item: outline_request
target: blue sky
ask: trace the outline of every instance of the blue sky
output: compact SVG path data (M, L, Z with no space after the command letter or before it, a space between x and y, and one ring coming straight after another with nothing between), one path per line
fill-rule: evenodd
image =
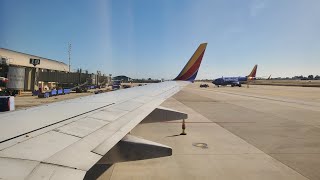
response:
M0 0L0 46L5 48L68 62L67 43L72 42L72 69L82 68L87 69L91 72L99 70L107 74L120 75L124 74L134 78L174 78L180 71L200 43L208 42L206 53L197 78L214 78L222 76L248 75L255 63L259 65L257 75L261 77L272 74L272 77L316 74L320 74L320 0L314 0L189 0L116 0L112 1L100 0L91 1L87 0L57 0L53 1L45 0Z

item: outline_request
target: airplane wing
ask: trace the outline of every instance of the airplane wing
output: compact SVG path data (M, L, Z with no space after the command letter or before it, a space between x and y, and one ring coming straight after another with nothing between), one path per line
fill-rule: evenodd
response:
M200 45L187 64L176 79L180 81L171 81L153 84L83 97L49 104L12 112L0 113L0 179L83 179L87 171L95 164L114 146L122 139L138 124L163 102L181 89L195 79L197 73L207 44L205 43Z

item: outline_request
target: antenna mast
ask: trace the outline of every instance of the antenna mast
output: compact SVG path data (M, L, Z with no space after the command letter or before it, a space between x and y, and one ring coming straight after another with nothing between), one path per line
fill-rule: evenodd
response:
M69 41L68 45L68 49L69 61L69 73L71 69L71 44Z

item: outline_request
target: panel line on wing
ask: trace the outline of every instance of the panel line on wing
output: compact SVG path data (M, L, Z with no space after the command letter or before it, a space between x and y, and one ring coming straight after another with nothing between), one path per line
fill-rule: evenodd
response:
M112 121L105 120L100 118L89 116L87 116L93 119L101 121L112 122Z
M61 131L60 131L57 129L52 130L55 131L55 132L67 135L73 136L79 138L83 138L83 137L72 134Z
M25 133L9 138L2 141L0 141L0 144L14 139L28 134L42 129L58 124L65 121L69 120L73 118L78 117L91 112L107 107L112 105L116 103L112 103L92 110L76 115L62 120L48 125L41 127Z

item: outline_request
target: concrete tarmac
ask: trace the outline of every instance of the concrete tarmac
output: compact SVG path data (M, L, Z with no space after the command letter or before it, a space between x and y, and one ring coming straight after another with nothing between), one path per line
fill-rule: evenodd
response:
M15 97L15 106L16 110L25 109L35 106L37 106L55 102L67 100L81 97L90 95L94 94L92 92L88 92L86 93L71 93L66 95L52 96L54 97L44 98L39 98L36 96L32 96L31 93L27 95Z
M262 179L268 180L272 179L299 180L307 179L314 180L320 180L320 88L267 86L233 87L222 87L218 88L211 86L207 88L199 88L199 83L195 83L188 86L171 98L164 102L162 106L188 113L186 136L178 136L181 132L181 121L141 124L134 128L130 134L170 146L173 150L173 155L169 157L137 161L117 163L107 170L99 179L110 179L114 180L127 179L213 179L226 180L241 179L245 180Z

